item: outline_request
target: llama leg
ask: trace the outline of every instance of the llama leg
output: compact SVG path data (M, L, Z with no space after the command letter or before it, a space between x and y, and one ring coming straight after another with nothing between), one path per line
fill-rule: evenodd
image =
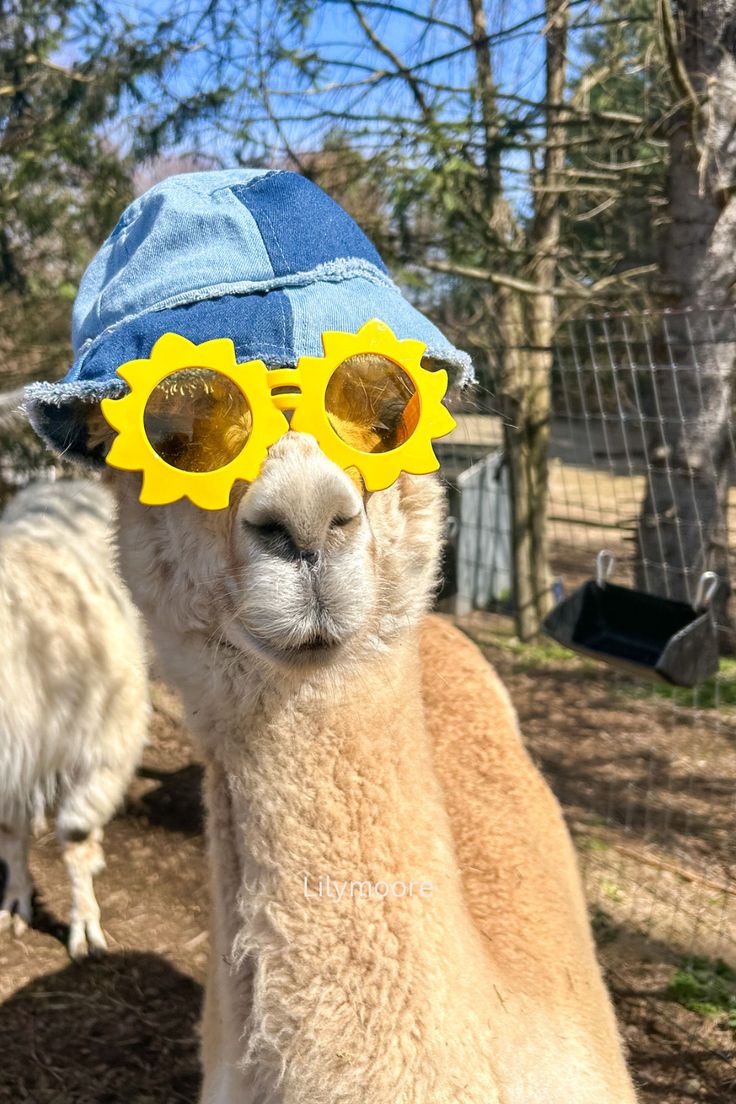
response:
M12 926L15 936L21 935L32 919L32 881L28 864L29 838L29 826L26 818L11 824L0 821L0 917L0 931Z
M103 869L105 865L102 843L103 833L99 827L86 832L59 832L60 843L70 882L71 896L70 926L68 948L72 959L84 958L89 952L102 952L106 950L106 941L100 925L100 909L94 892L93 877Z
M48 822L46 816L46 802L44 792L40 786L35 788L32 799L31 808L31 834L36 839L48 831Z
M103 829L122 799L129 774L128 770L112 769L108 764L98 762L90 765L84 773L63 780L61 797L56 820L56 830L69 876L71 889L70 931L68 949L72 958L80 958L91 952L103 952L106 948L106 942L100 924L100 912L93 886L93 877L106 867L102 847Z

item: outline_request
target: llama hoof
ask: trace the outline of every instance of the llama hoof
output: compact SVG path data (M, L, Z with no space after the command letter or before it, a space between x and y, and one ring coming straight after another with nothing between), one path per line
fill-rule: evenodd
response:
M68 951L71 958L75 961L79 961L89 957L101 957L107 950L107 943L99 923L93 919L86 921L73 921L70 926L70 930L68 942Z
M27 930L29 925L28 921L19 913L13 913L12 922L12 931L15 938L21 938Z
M7 894L0 908L0 931L11 931L16 938L22 937L31 922L32 912L31 892L20 894Z

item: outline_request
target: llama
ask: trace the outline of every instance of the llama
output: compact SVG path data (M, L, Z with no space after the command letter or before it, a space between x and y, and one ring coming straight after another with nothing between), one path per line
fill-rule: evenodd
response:
M426 615L435 583L444 508L437 477L402 475L390 489L368 495L320 451L312 437L292 430L273 446L257 480L235 486L228 509L208 513L184 501L158 508L140 505L138 475L110 473L119 501L119 537L123 570L148 621L168 676L180 689L205 762L212 907L212 946L202 1030L203 1104L629 1104L635 1095L595 956L573 850L558 805L524 751L509 698L475 647L446 623Z
M92 879L104 866L102 830L116 809L142 753L148 726L147 670L140 617L120 579L114 562L111 537L114 500L103 486L83 480L34 484L13 498L0 521L0 870L5 869L0 889L0 927L12 927L18 936L32 920L32 883L28 862L31 822L39 819L46 806L56 805L55 828L72 887L68 950L73 959L106 949Z

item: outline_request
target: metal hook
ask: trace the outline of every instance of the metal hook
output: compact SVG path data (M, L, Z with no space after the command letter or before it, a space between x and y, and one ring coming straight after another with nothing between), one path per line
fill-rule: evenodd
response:
M719 577L714 571L706 571L700 577L694 604L693 608L697 610L708 608L718 588L719 582Z
M596 561L596 579L598 587L603 587L612 574L615 563L615 559L610 550L603 549L597 554Z

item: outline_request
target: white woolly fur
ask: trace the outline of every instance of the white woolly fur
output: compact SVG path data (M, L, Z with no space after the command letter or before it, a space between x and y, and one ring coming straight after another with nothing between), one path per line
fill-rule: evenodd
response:
M0 519L0 857L5 867L4 895L0 903L0 922L20 928L31 919L31 884L27 861L31 819L53 806L57 833L73 887L69 948L74 957L104 946L91 876L104 865L101 847L102 830L119 804L144 747L148 725L149 707L143 628L138 614L118 573L112 540L114 501L105 487L84 480L34 484L16 496Z

